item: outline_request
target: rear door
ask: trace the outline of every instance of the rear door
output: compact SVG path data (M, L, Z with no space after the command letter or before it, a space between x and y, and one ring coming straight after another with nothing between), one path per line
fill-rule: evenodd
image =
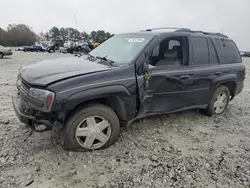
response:
M175 67L163 66L161 67L154 67L150 68L148 73L150 76L150 78L147 90L152 96L151 106L148 112L151 113L155 113L168 112L184 108L190 106L192 97L190 88L191 89L190 85L192 85L193 81L193 75L187 72L188 67Z
M192 56L190 61L189 66L191 73L193 76L194 81L192 85L190 88L192 91L192 105L203 105L207 105L210 101L212 93L211 89L212 85L212 81L223 74L223 72L221 69L220 64L219 57L215 49L215 47L211 39L209 38L193 36L194 37L190 37L191 44L192 48L191 56Z

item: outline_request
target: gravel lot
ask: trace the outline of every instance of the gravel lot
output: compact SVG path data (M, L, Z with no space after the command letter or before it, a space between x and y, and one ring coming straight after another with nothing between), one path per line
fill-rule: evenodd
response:
M12 106L11 96L15 89L15 83L18 70L21 66L33 63L40 60L55 58L68 55L56 53L52 54L44 53L34 53L14 52L13 56L0 60L0 187L6 188L11 187L40 187L44 188L65 187L117 188L128 187L144 188L191 187L220 187L231 188L250 187L250 78L247 74L244 91L230 103L227 111L221 116L208 117L196 111L191 111L168 115L152 117L140 120L127 127L123 128L119 140L114 145L107 149L93 152L77 153L64 151L60 146L58 138L53 132L37 133L32 132L19 122L15 116ZM250 70L250 58L244 60L248 73Z

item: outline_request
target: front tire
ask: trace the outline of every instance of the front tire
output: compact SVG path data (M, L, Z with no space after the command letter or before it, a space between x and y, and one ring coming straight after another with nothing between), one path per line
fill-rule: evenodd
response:
M93 104L85 107L85 108L75 111L66 121L65 127L63 133L63 145L64 149L68 150L77 151L87 151L92 150L103 149L108 147L114 143L118 139L120 132L120 125L119 120L115 112L110 108L104 105L100 104Z
M4 58L4 54L2 53L0 53L0 59L3 59Z
M205 113L209 116L215 115L219 115L223 113L227 107L230 99L230 93L229 89L225 86L221 86L217 88L213 96L211 101L208 106L205 110Z

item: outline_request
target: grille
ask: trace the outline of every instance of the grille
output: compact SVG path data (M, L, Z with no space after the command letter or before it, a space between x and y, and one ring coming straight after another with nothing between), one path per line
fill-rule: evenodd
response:
M25 81L21 80L21 88L25 93L29 93L28 92L30 88L29 83L28 85Z

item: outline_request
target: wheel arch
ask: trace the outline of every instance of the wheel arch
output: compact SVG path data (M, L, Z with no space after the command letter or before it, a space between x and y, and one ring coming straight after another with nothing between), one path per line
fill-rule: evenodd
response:
M110 86L99 88L97 88L77 93L68 98L67 102L64 106L63 114L61 114L63 122L64 122L76 111L83 108L88 105L97 103L106 105L107 106L114 110L118 117L120 121L126 121L127 119L127 112L125 104L122 98L122 96L126 96L130 95L126 88L123 86L117 85L119 86Z
M223 86L225 86L229 89L230 93L231 99L235 96L237 84L237 75L233 74L227 74L229 75L222 76L218 78L213 81L213 92L211 93L214 93L218 87Z
M235 81L228 81L223 83L220 85L226 86L229 90L231 98L232 100L234 98L236 91L236 85L237 85Z

